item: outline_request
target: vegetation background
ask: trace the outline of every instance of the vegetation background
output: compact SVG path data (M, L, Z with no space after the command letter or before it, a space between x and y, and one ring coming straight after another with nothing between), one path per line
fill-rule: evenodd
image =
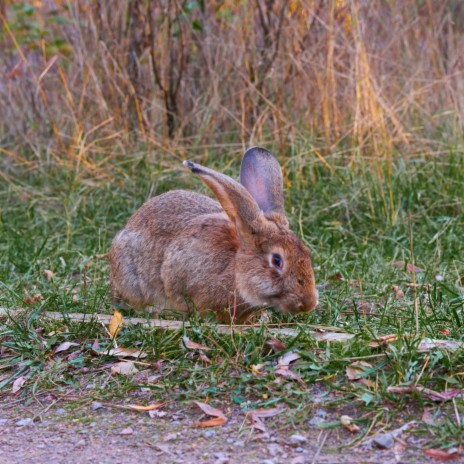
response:
M430 338L463 342L464 306L463 212L464 188L464 3L460 0L213 0L209 1L87 0L0 1L0 305L10 309L29 307L25 315L0 319L0 399L10 406L53 390L64 396L81 392L84 398L130 398L142 386L152 394L138 399L148 401L170 399L183 404L193 399L233 405L241 413L282 404L289 408L287 418L293 426L307 427L314 414L314 388L323 389L328 408L348 409L362 429L358 437L345 429L344 444L364 442L370 435L413 419L417 421L412 449L441 449L461 455L464 426L463 384L464 350L436 349L422 352L419 344ZM151 367L163 372L154 385L142 377L101 379L97 373L114 363L112 356L92 357L95 346L109 349L115 343L101 325L51 321L41 316L44 310L89 313L110 312L106 255L112 237L146 198L177 186L205 190L181 169L181 160L190 158L236 177L240 156L252 144L273 150L283 167L290 224L312 250L322 303L312 315L293 317L271 313L258 333L221 334L213 325L192 318L193 327L176 332L126 327L119 336L120 345L143 347ZM315 324L355 334L351 342L327 345L310 337L309 329ZM276 359L290 348L304 359L293 367L298 376L281 382L275 372ZM280 350L268 348L270 323L290 323L301 335L284 339ZM208 354L186 351L183 335L211 348ZM440 402L413 389L418 385L453 395ZM346 368L359 361L366 362L359 379L352 379ZM78 344L70 358L55 351L65 341ZM343 426L337 412L322 425L327 430ZM393 386L411 387L412 395L396 395L387 389ZM389 333L397 336L374 349L368 344Z

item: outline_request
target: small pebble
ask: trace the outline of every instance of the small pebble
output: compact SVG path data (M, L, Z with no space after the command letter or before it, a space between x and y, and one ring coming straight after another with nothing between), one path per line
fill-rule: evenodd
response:
M215 456L214 457L218 459L219 460L226 460L228 459L228 455L226 453L220 452L216 452L212 454Z
M232 444L234 441L234 439L229 437L230 438L226 438L228 439L226 440L228 444Z
M216 434L217 433L213 430L208 430L204 432L203 435L206 438L211 438L215 436Z
M5 425L8 423L8 419L0 419L0 426Z
M290 436L290 442L294 444L303 444L307 442L307 438L304 436L300 434L292 434L294 435Z
M262 464L275 464L275 462L273 460L267 459L263 461Z
M14 425L23 427L26 426L30 426L34 424L33 419L31 418L28 418L20 420Z
M381 449L388 449L392 448L394 444L394 440L392 435L387 433L388 434L381 434L376 436L373 440L373 442L376 446L377 447Z
M120 435L132 435L134 432L133 428L129 427L125 428L120 431Z
M95 401L91 403L91 409L95 411L96 410L101 409L99 408L103 408L103 404L101 402Z
M172 423L170 424L175 425L179 425L182 423L178 420L174 420L170 422Z
M295 450L296 452L301 453L305 450L301 447L297 447Z
M56 410L55 413L55 414L60 415L64 415L66 414L66 410L64 408L60 408Z
M244 447L245 445L246 444L242 441L237 440L237 441L234 442L234 445L237 447Z

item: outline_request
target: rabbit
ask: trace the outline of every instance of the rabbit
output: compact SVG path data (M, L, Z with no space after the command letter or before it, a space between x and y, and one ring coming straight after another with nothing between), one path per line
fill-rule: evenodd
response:
M211 310L219 320L242 322L264 307L273 307L287 313L310 312L318 303L318 295L309 251L297 236L290 230L284 207L282 171L276 158L264 148L254 147L246 151L241 164L240 183L225 175L190 161L184 161L184 165L201 178L213 192L218 201L193 191L173 190L150 199L134 213L123 230L114 237L109 254L112 296L115 306L138 308L172 309L188 314L195 306L201 314Z

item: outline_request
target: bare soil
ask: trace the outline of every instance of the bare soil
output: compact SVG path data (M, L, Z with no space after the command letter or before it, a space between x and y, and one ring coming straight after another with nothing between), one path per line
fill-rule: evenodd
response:
M195 406L188 404L184 410L173 404L160 408L159 416L152 417L146 412L134 412L96 404L91 401L57 401L51 395L39 401L25 400L29 405L12 398L4 398L0 403L0 462L11 464L47 464L76 463L109 464L176 463L250 464L363 463L415 463L438 462L429 460L421 448L421 441L413 434L407 433L396 439L392 448L387 450L376 449L372 443L365 441L356 447L339 448L350 443L356 436L343 428L321 429L315 426L318 421L329 422L337 419L335 414L322 409L315 412L313 419L297 427L282 424L276 417L264 420L269 430L265 433L254 431L240 409L227 411L228 423L222 427L200 428L194 424L205 417Z

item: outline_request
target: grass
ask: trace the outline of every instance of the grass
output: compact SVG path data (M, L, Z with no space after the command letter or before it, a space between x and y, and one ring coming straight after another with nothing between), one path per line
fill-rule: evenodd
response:
M318 284L322 285L320 306L310 315L292 317L271 312L269 322L291 322L300 335L293 337L280 337L289 350L297 351L301 357L294 368L305 384L275 376L275 363L284 351L274 352L267 343L271 336L265 322L255 332L220 334L213 323L190 317L191 327L178 332L138 327L125 328L118 337L119 346L136 347L147 353L148 373L161 375L151 384L142 375L108 377L108 366L115 358L92 356L92 346L97 339L101 351L112 343L102 325L95 321L84 324L42 318L41 311L111 313L106 255L112 238L141 203L152 195L177 187L206 191L203 185L181 169L179 163L160 164L157 153L115 159L98 175L41 162L40 168L16 172L15 176L5 177L0 189L0 306L9 308L28 307L28 312L16 318L4 317L0 322L0 398L8 399L13 381L20 376L28 378L18 397L31 402L31 395L51 390L95 399L126 398L143 387L150 389L150 401L171 400L180 403L194 399L235 406L243 410L288 404L288 422L304 425L314 412L315 399L335 411L348 411L359 423L362 434L395 427L398 423L412 418L420 422L415 431L428 447L461 446L464 429L464 398L436 404L422 394L396 395L387 392L388 386L420 384L437 391L464 387L464 352L439 349L421 354L416 347L424 337L463 340L464 306L464 244L463 239L464 153L451 151L443 157L393 158L388 162L377 161L368 169L361 164L332 163L330 170L319 162L295 156L285 163L287 209L291 224L311 249ZM320 343L309 335L308 323L336 327L357 335L346 343ZM205 155L202 162L235 176L239 170L237 157ZM359 360L369 362L365 375L371 382L348 381L345 368ZM208 364L195 350L187 350L181 341L184 336L210 347ZM384 334L400 334L396 342L372 349L368 342ZM62 354L53 356L53 348L64 341L78 342L79 346ZM426 406L436 420L434 426L420 420ZM405 268L411 262L425 271L414 275ZM54 278L48 279L44 270L51 270ZM324 426L339 427L339 421ZM392 265L404 260L405 266Z

